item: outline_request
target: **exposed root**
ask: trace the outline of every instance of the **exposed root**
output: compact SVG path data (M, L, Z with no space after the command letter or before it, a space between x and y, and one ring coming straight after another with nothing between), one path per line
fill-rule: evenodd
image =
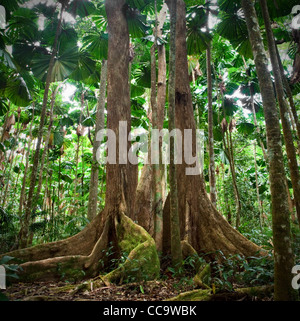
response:
M101 261L105 259L105 251L108 247L110 226L110 220L107 220L102 234L91 252L88 256L80 255L70 255L45 259L43 260L26 262L20 265L22 269L22 273L20 273L20 279L25 282L41 280L43 281L52 280L72 278L73 279L79 279L85 277L94 277L99 272Z
M8 254L17 258L34 258L34 260L21 264L20 280L24 282L56 280L68 279L71 280L79 280L87 278L97 278L83 283L80 289L76 286L74 290L80 290L84 288L90 289L92 287L96 288L104 285L108 285L112 282L120 282L136 277L137 280L145 278L152 279L157 278L159 274L160 266L158 257L154 241L148 233L143 228L136 224L123 213L116 216L116 220L114 222L111 216L107 217L101 235L88 255L80 255L82 254L71 255L77 251L74 248L68 255L44 258L43 248L48 255L52 245L58 251L50 254L62 253L61 245L67 242L69 249L72 242L75 245L82 236L68 239L63 241L40 246L28 249L15 251ZM108 252L112 234L116 234L118 244L117 246L126 258L125 262L119 265L115 270L104 276L99 276L99 274L104 268L110 264ZM89 225L86 230L89 232L95 231L95 227ZM83 233L86 237L93 238L93 235L87 235ZM43 259L37 259L38 252ZM95 224L99 218L92 223ZM111 231L115 228L115 232Z
M117 227L118 238L122 240L119 243L122 253L130 253L123 264L122 264L116 269L104 276L102 279L105 283L123 283L123 281L137 281L146 279L151 280L159 277L160 264L154 240L143 228L136 224L123 214L120 223Z
M92 251L94 246L102 233L101 226L101 221L104 214L102 211L87 227L77 234L64 240L43 244L28 248L16 250L5 254L0 254L0 258L6 255L17 258L25 262L42 260L57 257L67 256L74 255L79 255L88 256Z
M211 269L210 264L204 264L199 270L193 279L193 281L198 287L206 289L211 289L208 283L209 283L210 278L211 274Z
M104 282L116 283L121 284L125 280L133 280L140 281L146 278L150 280L153 279L158 278L159 274L159 263L157 255L154 250L155 248L155 244L153 240L147 240L147 241L139 245L131 251L129 255L124 264L122 264L116 269L109 273L103 277Z
M165 301L216 301L220 300L224 301L229 300L246 300L263 299L267 297L271 297L273 292L273 286L259 286L257 287L244 288L236 289L231 292L222 292L214 294L211 290L207 289L203 290L204 289L190 291L182 293L175 297Z
M195 290L182 293L175 297L167 300L165 301L209 301L211 298L211 290L206 290L200 289L202 290Z

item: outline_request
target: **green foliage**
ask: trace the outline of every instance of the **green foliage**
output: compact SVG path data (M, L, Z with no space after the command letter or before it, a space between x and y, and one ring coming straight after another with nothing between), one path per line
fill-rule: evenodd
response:
M88 52L95 58L98 60L105 59L107 59L108 43L108 34L106 33L100 33L95 30L96 31L91 31L84 36L83 39L83 45L85 49Z
M5 268L7 281L7 284L10 284L12 278L13 279L17 279L19 278L18 274L21 270L22 272L22 267L20 265L16 264L8 263L11 261L15 261L17 260L13 257L9 256L3 256L0 260L0 265L1 265Z
M11 261L16 259L10 256L3 256L0 260L0 266L3 266L5 270L6 284L8 287L13 279L17 279L19 278L18 273L23 270L22 269L18 264L14 264L8 263ZM8 297L0 290L0 302L3 301L9 301Z
M212 275L211 284L214 284L217 292L226 290L231 292L235 286L244 287L261 286L259 285L272 284L274 281L274 261L271 252L264 256L254 256L245 258L239 255L233 255L225 257L221 251L218 251L217 256L222 258L222 262L218 259L212 263Z
M248 33L246 23L242 16L236 12L221 12L219 17L221 21L218 25L216 30L219 35L229 40L233 46L239 53L247 58L252 58L252 51L249 39L248 38Z
M70 266L65 267L60 263L58 263L57 271L61 278L61 280L63 280L69 283L75 283L79 280L83 280L81 279L85 276L85 272L83 270L77 269L72 268L72 261L70 265Z

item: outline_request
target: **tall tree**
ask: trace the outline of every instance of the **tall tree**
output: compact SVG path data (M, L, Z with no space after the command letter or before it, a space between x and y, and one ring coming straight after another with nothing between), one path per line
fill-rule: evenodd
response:
M276 45L273 34L267 3L265 0L260 0L265 26L267 37L268 45L274 77L277 97L280 112L280 116L282 125L286 150L290 172L291 179L294 193L294 197L296 210L299 223L300 225L300 177L298 165L294 143L293 135L289 118L287 101L285 99L285 95L284 90L283 81L281 76L280 65L277 54Z
M211 63L212 65L211 56L211 41L207 44L206 57L207 82L208 107L208 135L209 157L209 176L210 194L210 198L213 205L216 206L217 199L216 194L216 188L215 167L214 143L213 128L213 104L212 97L213 93L212 92L213 88L212 87L212 72ZM209 9L207 15L208 15L206 28L209 33Z
M178 203L181 240L186 237L187 220L189 223L189 242L194 247L197 252L208 251L216 251L221 250L225 255L231 253L239 253L246 256L259 252L260 248L248 240L232 227L230 225L211 203L207 195L202 175L198 171L198 175L186 175L186 171L193 170L196 164L189 164L183 160L182 164L176 165L178 189ZM177 7L176 44L176 80L175 91L176 113L175 118L176 126L183 134L186 129L192 130L192 154L195 158L196 152L196 132L188 70L186 32L186 9L184 0L177 0ZM184 145L182 149L184 152Z
M162 206L162 186L160 182L161 177L160 172L160 164L155 162L152 166L152 172L153 204L154 226L154 238L156 242L157 249L160 251L162 250L162 237L163 229ZM154 131L158 131L158 107L157 96L158 98L157 89L157 78L156 74L157 72L156 51L157 47L158 27L158 19L157 15L156 0L155 2L155 14L154 43L151 49L151 97L152 119L152 128ZM160 154L159 145L155 144L156 145L151 145L151 158L159 159ZM153 137L155 141L158 137Z
M170 192L170 219L171 241L171 254L173 267L177 270L179 270L182 260L182 256L179 219L178 204L178 192L176 176L175 156L176 150L176 138L171 136L170 145L170 161L169 170ZM176 98L176 88L175 90L176 82L176 36L177 14L177 0L171 0L167 2L170 13L170 42L169 65L169 95L168 99L169 107L169 130L170 134L175 128Z
M285 182L285 177L279 120L271 77L268 68L268 62L261 35L257 15L252 0L241 0L242 7L245 17L250 40L252 48L263 101L266 126L267 136L268 157L270 166L269 175L271 193L272 209L272 218L275 271L275 290L274 294L275 300L292 300L295 294L291 286L291 271L294 264L294 256L291 242L290 227L290 215L288 205L288 200Z
M107 164L107 183L106 204L108 208L108 215L116 215L120 210L122 206L125 206L126 212L131 213L133 209L134 192L131 189L132 185L130 180L133 178L130 172L132 166L128 162L126 158L130 147L127 141L128 135L131 129L131 117L129 87L129 32L126 17L123 11L125 8L125 0L113 0L105 2L108 24L109 43L107 68L108 72L107 77L107 128L114 131L116 135L116 156L117 164ZM119 128L119 122L126 122L126 133L120 133ZM121 136L124 141L119 141Z

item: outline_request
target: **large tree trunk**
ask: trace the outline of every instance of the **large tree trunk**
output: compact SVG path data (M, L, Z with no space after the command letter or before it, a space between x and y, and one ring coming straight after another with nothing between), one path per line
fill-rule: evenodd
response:
M176 153L175 141L175 137L172 137L170 143L170 160L169 171L170 193L170 221L171 243L171 255L173 268L178 271L182 263L182 257L181 242L179 221L178 200L178 184L176 178L175 151ZM177 5L176 0L169 0L171 1L166 1L168 5L170 13L170 42L169 65L169 95L168 99L169 115L169 132L171 133L175 128L176 100L176 91L175 87L176 83L176 37Z
M157 84L157 116L158 128L160 131L163 129L163 125L165 117L166 93L166 75L167 71L166 58L166 51L165 44L164 43L160 44L157 44L158 67ZM162 192L162 203L163 205L167 197L166 192L166 177L165 164L162 163L162 141L161 138L159 143L160 163L160 181ZM165 2L158 16L157 36L162 38L163 34L162 30L165 22L168 9Z
M162 233L163 229L162 206L162 186L160 183L161 176L160 171L160 166L159 162L156 164L152 164L152 178L153 202L154 228L154 237L158 251L162 251ZM158 115L157 92L156 69L156 39L154 44L151 49L151 97L152 119L152 129L156 131L158 130ZM158 158L159 159L160 152L159 145L151 146L151 157ZM154 140L156 138L152 137Z
M278 103L279 105L280 115L283 131L290 172L291 179L294 193L294 197L296 210L299 223L300 225L300 178L299 171L296 154L291 127L289 120L288 106L285 97L283 83L281 76L280 67L277 54L276 46L272 30L267 4L265 0L260 0L266 31L269 50L271 61L275 82L276 91Z
M151 188L152 186L152 166L149 164L145 164L141 171L140 179L137 188L135 196L135 203L134 220L147 231L150 235L154 236L154 224L152 212L152 198L151 200L152 192Z
M128 143L128 135L131 129L131 115L129 89L129 36L126 18L124 13L125 7L125 0L110 0L105 3L107 13L109 38L108 59L107 70L108 68L107 83L107 115L108 119L107 124L108 129L113 130L116 136L116 164L107 164L107 187L106 200L107 214L113 216L121 210L119 209L123 206L127 213L132 213L133 209L134 191L130 190L136 185L131 182L134 178L133 167L128 161L127 155L130 147ZM127 132L119 133L119 122L126 122L124 130ZM119 135L122 140L119 139Z
M276 102L274 94L273 86L268 68L268 63L260 30L257 16L255 11L254 4L251 0L242 0L242 6L246 20L250 40L252 48L263 101L267 135L268 158L270 167L269 175L271 194L272 212L273 237L275 260L275 300L291 300L293 297L293 291L291 287L291 279L292 277L291 270L294 264L294 258L292 248L290 233L290 215L288 205L288 201L285 183L285 178L281 139L281 134L279 124L279 119L276 107Z
M145 164L142 170L135 197L135 205L134 220L137 220L138 224L145 228L148 233L152 236L154 236L154 217L158 215L152 213L156 211L158 214L162 212L162 208L166 198L166 187L165 166L162 162L162 141L160 137L159 146L159 170L156 165ZM152 119L152 127L161 130L163 129L165 111L166 95L166 52L164 44L158 44L156 40L157 46L157 63L158 67L157 76L157 89L155 80L156 78L156 62L154 48L151 49L151 72L152 76L151 91ZM157 38L162 38L162 31L166 18L168 9L165 2L157 17L156 27L154 30ZM157 233L156 243L159 249L161 249L162 239L161 233ZM161 223L161 213L156 222L157 227ZM152 196L156 197L156 199L152 201ZM151 146L149 146L149 156L150 154ZM155 188L159 192L155 194ZM154 105L155 110L152 109ZM151 190L151 183L153 187ZM153 172L155 169L155 175ZM156 182L154 182L156 176Z
M202 252L221 251L225 254L239 253L246 256L253 255L262 249L248 240L231 226L216 209L212 204L207 195L205 188L203 179L201 175L186 175L186 169L195 165L188 165L184 161L182 165L177 165L178 197L181 234L181 239L185 239L186 223L186 218L188 215L188 221L190 225L191 235L189 242L196 249L198 253ZM186 15L185 4L183 0L177 1L177 21L176 44L176 127L183 133L185 129L192 129L193 133L193 152L195 156L196 139L195 124L189 82L186 40Z

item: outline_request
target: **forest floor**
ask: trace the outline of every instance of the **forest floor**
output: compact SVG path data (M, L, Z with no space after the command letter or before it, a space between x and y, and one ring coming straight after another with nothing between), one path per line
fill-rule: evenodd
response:
M162 301L174 297L183 292L193 290L194 286L174 279L164 281L151 281L140 283L131 283L120 285L116 285L106 286L89 291L73 291L73 289L67 291L59 292L56 290L60 287L65 287L71 283L61 282L56 283L52 282L43 282L27 284L23 283L17 283L8 287L4 293L10 301L49 301L53 300L58 301L129 301Z
M9 301L163 301L175 297L181 293L188 291L194 290L195 286L190 282L186 282L179 279L170 279L162 281L158 280L139 283L131 283L120 285L116 285L106 286L89 291L74 291L74 289L60 292L57 288L64 287L71 284L64 282L43 282L27 284L21 283L16 283L8 287L4 293ZM245 295L234 297L230 296L228 292L224 292L215 296L212 300L231 301L270 301L273 299L267 296L263 298L252 297Z

